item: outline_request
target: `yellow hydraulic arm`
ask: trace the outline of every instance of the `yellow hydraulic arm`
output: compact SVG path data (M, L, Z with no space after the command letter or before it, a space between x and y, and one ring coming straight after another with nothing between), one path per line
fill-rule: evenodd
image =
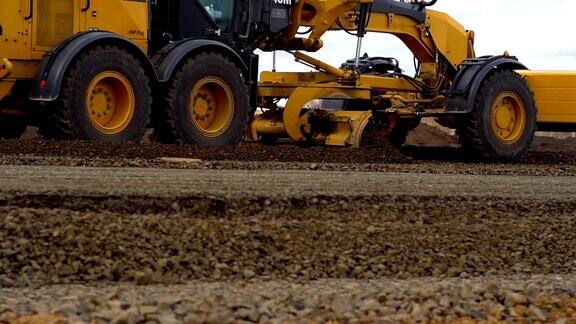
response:
M467 30L447 14L431 10L426 10L426 20L418 21L411 17L384 11L379 12L372 8L366 23L366 31L392 34L401 39L414 54L419 61L425 63L436 63L436 54L440 53L448 59L454 67L466 60L475 56L474 45L474 33ZM354 30L358 29L359 14L356 9L365 6L374 6L374 0L301 0L291 9L291 23L277 38L266 38L259 47L264 50L299 50L314 52L322 48L323 44L321 38L328 30L340 30L345 29ZM298 28L307 26L312 28L310 34L305 38L298 37Z

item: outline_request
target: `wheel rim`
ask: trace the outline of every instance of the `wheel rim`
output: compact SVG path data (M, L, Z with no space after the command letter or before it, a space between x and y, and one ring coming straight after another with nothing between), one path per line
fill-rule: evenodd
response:
M90 84L87 90L86 103L87 114L92 125L100 132L104 134L111 135L122 132L130 123L134 114L135 108L135 97L133 87L125 76L115 71L105 71L96 76Z
M491 114L491 125L494 136L500 142L504 144L512 144L520 140L524 132L526 125L526 111L525 106L521 98L516 93L510 92L504 92L497 96L492 105Z
M195 128L205 137L217 137L227 130L233 118L234 110L234 104L232 92L229 86L223 80L213 77L206 77L199 81L193 89L190 96L188 111L190 119Z

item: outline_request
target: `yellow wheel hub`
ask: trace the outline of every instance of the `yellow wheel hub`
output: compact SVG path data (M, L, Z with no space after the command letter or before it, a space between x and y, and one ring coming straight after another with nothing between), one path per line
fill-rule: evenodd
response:
M491 116L491 128L496 139L503 144L512 144L518 141L523 135L526 125L526 111L525 106L521 98L516 93L510 92L504 92L497 96L492 105Z
M194 126L203 136L210 137L217 137L226 131L232 122L234 111L234 102L232 92L229 86L221 79L214 77L207 77L200 80L192 90L189 103L189 116L191 121Z
M105 71L96 76L90 84L87 90L86 99L86 112L90 121L95 128L103 134L112 135L122 132L130 123L134 114L136 104L134 91L132 86L126 77L119 73L114 71Z

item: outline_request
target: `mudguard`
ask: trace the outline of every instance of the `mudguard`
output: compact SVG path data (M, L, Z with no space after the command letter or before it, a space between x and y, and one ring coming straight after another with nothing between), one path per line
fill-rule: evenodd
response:
M504 69L517 70L527 70L528 68L518 61L517 57L507 56L486 56L468 60L463 63L454 81L451 89L447 93L447 104L445 112L450 113L470 113L474 108L474 103L479 90L484 80L496 71Z
M228 56L249 76L250 69L238 53L233 49L222 42L206 39L188 39L170 44L153 56L152 61L158 74L158 79L161 83L170 80L180 63L193 55L202 51L209 51L218 52Z
M87 48L99 43L110 45L117 45L127 49L138 59L142 62L143 67L152 80L157 79L153 66L147 56L137 45L127 38L111 32L94 30L80 33L72 36L61 43L50 52L45 55L39 69L31 92L30 99L36 101L53 101L58 98L62 84L63 79L70 66L81 53Z

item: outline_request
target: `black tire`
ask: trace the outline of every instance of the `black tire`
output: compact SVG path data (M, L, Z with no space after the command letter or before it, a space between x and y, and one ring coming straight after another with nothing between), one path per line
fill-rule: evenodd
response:
M510 70L504 70L495 73L486 79L483 83L476 98L474 110L459 126L457 130L460 141L464 149L472 153L475 157L488 160L505 161L516 161L522 158L532 145L536 128L536 117L537 111L532 92L520 75ZM518 127L517 135L509 141L504 141L499 138L491 123L496 123L492 107L499 98L507 93L512 95L524 108L524 127ZM516 126L509 126L515 129Z
M205 52L188 59L176 73L168 86L163 101L156 108L155 126L156 138L165 143L190 144L198 144L212 146L233 145L238 143L243 139L249 118L252 111L249 102L248 91L241 70L229 58L217 53ZM196 86L208 79L213 79L222 84L218 85L226 90L228 106L231 112L226 114L227 122L212 133L198 125L193 119L198 117L195 110L192 112L196 115L191 116L190 107L193 103L192 94ZM210 120L216 118L211 115Z
M150 117L152 100L149 80L140 62L133 56L125 50L115 46L99 46L82 54L72 65L65 77L58 100L51 104L47 121L42 123L40 131L45 137L61 139L82 139L112 142L133 141L140 141L145 133ZM110 72L122 77L129 85L125 93L133 93L133 103L129 106L133 107L133 111L130 115L126 112L125 122L116 130L103 130L88 116L89 110L87 102L89 87L94 80L106 72Z
M23 135L26 130L27 126L25 122L12 118L8 117L0 116L0 139L15 139L19 138Z

